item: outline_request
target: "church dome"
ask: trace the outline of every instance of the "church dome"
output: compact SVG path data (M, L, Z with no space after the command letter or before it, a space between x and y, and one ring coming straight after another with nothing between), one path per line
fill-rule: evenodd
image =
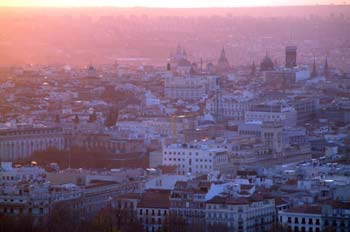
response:
M191 62L184 58L183 58L179 60L177 64L179 66L191 66Z
M260 65L260 70L263 71L270 71L274 69L274 64L270 57L266 54L266 55Z
M218 61L216 68L216 71L220 73L227 72L230 70L230 65L226 57L225 51L224 48L222 50L219 58Z

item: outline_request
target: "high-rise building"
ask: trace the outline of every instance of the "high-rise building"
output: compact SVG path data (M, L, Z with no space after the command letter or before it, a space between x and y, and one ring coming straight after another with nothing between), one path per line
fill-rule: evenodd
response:
M287 46L286 49L286 63L285 67L288 68L293 68L297 66L296 60L297 56L297 47L295 46Z

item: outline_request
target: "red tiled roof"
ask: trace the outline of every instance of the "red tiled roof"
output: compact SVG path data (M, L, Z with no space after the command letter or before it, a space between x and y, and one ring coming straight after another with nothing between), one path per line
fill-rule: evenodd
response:
M104 186L113 185L118 184L118 182L112 181L107 181L97 180L93 180L91 181L90 181L89 185L88 185L84 188L88 189Z
M169 166L161 165L163 166L159 166L160 171L161 169L162 174L172 174L176 173L176 166Z
M288 185L297 185L297 180L295 179L290 179L285 183Z
M322 207L319 205L306 205L304 206L294 207L287 210L285 211L288 212L292 213L309 214L321 214L322 212Z
M245 184L241 184L240 186L242 190L249 190L253 188L254 186L255 185Z
M243 195L247 195L251 194L247 191L240 191L240 193L238 194Z
M149 190L144 192L142 195L141 200L138 205L138 207L143 208L169 208L170 206L170 195L171 191L170 190L166 190L154 189L153 190Z
M280 197L276 197L275 200L275 204L276 206L288 204L288 202L287 202Z
M246 170L238 170L237 172L237 176L248 176L248 175L252 176L257 175L256 171L252 170L254 171Z
M341 209L350 209L350 202L346 202L336 201L329 200L327 201L322 202L323 204L330 205L334 208Z
M207 203L216 204L223 204L240 205L249 204L249 202L248 198L244 198L242 197L238 198L226 197L219 196L215 196L215 197L207 201Z
M125 193L127 194L123 194L115 197L117 199L139 199L141 198L141 194L137 193Z

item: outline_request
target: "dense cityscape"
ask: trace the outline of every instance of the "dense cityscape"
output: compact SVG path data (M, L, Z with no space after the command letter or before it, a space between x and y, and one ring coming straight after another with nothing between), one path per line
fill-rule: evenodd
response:
M126 231L236 231L240 232L269 231L350 231L350 33L348 29L350 22L349 5L341 6L329 6L331 14L321 6L314 6L318 13L304 16L310 7L290 9L289 16L254 16L254 11L248 16L230 14L221 9L211 15L203 16L201 12L180 17L170 10L168 15L148 16L146 11L136 16L131 13L87 16L82 13L69 21L57 12L43 22L45 14L35 13L20 20L24 10L7 9L10 13L1 15L0 46L0 232L11 231L99 231L103 232ZM66 29L65 33L58 33L57 28ZM73 9L67 15L74 14Z

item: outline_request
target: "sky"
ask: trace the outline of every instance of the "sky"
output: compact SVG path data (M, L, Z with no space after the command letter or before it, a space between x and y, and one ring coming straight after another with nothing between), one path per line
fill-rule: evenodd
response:
M261 6L275 6L298 5L313 5L317 4L321 5L326 4L349 4L350 0L0 0L0 6L33 6L56 7L80 7L103 6L128 7L175 7L181 8L212 7L238 7Z

